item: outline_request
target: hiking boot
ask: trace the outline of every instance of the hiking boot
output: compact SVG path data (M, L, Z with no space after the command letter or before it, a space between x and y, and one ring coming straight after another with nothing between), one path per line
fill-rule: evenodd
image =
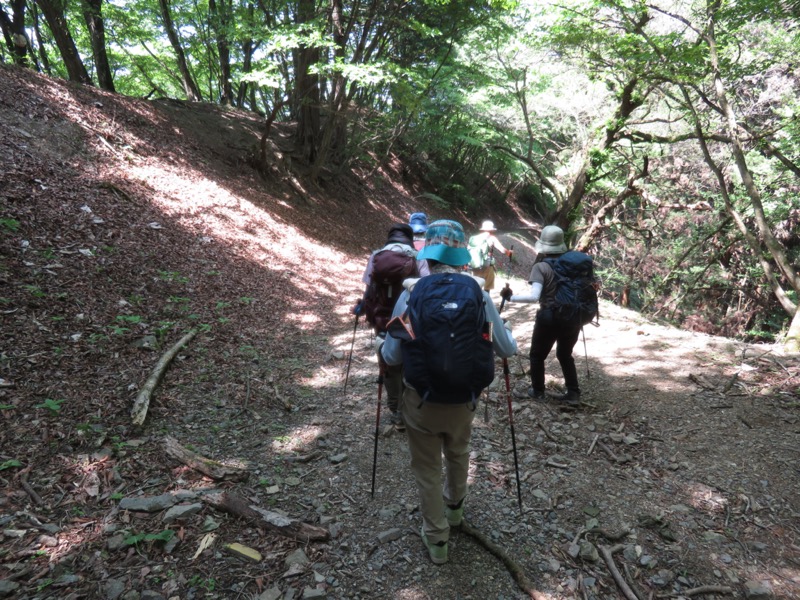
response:
M528 387L528 397L534 400L545 400L545 392L542 390L536 390L532 387Z
M580 393L573 390L568 390L565 394L561 395L556 398L559 402L564 408L573 409L579 408L581 404L580 399Z
M404 423L402 417L399 412L393 411L390 416L389 422L394 428L396 430L400 432L405 431L406 428Z
M456 505L447 505L445 511L446 518L450 527L456 527L460 526L463 520L464 508L464 499Z
M434 564L445 564L448 560L448 545L446 541L442 541L435 543L430 543L427 538L423 530L421 528L421 536L431 559Z

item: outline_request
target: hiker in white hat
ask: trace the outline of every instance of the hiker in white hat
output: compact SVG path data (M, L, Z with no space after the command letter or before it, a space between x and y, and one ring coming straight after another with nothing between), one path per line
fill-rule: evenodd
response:
M469 265L474 275L484 279L484 290L491 291L494 287L496 266L495 268L494 250L501 252L511 260L513 253L510 249L506 249L494 234L496 229L492 220L485 220L481 225L479 233L470 237L468 245L471 257Z

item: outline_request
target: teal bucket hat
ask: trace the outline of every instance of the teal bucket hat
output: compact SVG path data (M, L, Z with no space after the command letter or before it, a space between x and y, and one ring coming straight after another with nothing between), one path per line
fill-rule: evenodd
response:
M463 266L470 262L470 255L462 225L456 221L448 220L437 220L429 225L425 237L425 245L417 256L417 260L434 260L455 267Z

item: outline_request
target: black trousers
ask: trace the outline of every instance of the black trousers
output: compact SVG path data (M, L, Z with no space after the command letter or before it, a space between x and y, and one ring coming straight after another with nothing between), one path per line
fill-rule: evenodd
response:
M580 323L568 324L556 322L551 309L540 309L537 313L533 331L530 353L531 380L534 391L545 391L545 361L555 343L556 355L561 367L567 390L580 393L580 389L575 362L573 356L573 349L578 340L580 333Z

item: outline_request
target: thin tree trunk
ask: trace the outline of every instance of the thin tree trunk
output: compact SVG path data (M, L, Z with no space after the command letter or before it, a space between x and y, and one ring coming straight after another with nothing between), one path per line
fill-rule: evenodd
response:
M202 101L202 95L189 70L185 54L173 23L168 2L170 0L159 0L159 5L165 30L176 56L184 90L188 100L193 101Z
M104 22L102 15L102 0L84 0L83 7L83 12L85 21L90 34L92 48L98 82L101 88L113 92L115 91L112 73L110 68L106 46Z
M51 74L51 68L49 58L46 51L46 47L43 41L39 16L39 12L36 5L35 2L32 6L31 14L33 18L34 30L41 63L41 70L45 73L49 75Z
M229 34L228 29L230 19L231 9L229 3L224 0L222 1L221 9L216 0L209 0L209 13L212 28L215 33L220 72L219 74L221 95L219 102L224 105L231 105L233 102L233 95L231 77L230 54Z

